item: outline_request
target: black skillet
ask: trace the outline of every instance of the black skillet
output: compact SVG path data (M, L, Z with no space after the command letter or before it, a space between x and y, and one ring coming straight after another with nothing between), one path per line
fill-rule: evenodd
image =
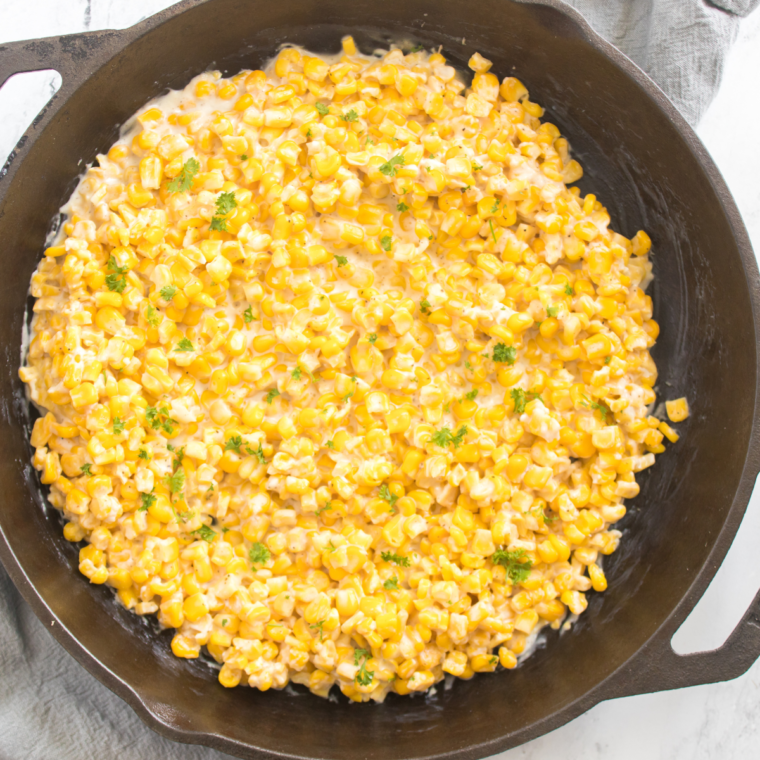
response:
M0 475L5 497L0 513L0 557L22 594L58 641L88 670L131 705L149 726L172 739L208 745L241 757L348 758L480 758L512 747L556 728L605 699L731 679L745 672L760 653L760 596L724 646L713 652L678 657L668 642L709 584L739 528L760 464L756 416L758 271L743 222L720 174L690 127L650 79L560 1L520 2L513 0L338 0L262 2L253 0L187 0L131 28L12 43L0 47L0 84L16 72L57 68L64 84L19 142L0 177L0 234L3 275L0 285ZM642 489L623 524L625 535L619 550L605 562L610 590L590 598L589 609L568 634L555 636L518 670L478 676L428 698L391 697L381 706L325 701L310 695L223 689L204 662L176 660L169 651L169 633L157 635L137 617L116 605L110 588L89 585L77 571L77 547L64 541L56 511L48 506L30 463L29 412L17 374L28 287L51 222L84 167L114 142L119 125L151 98L214 66L229 74L258 66L285 41L323 52L335 52L348 32L365 52L393 42L443 48L449 59L462 68L475 49L493 61L497 75L517 74L568 139L587 172L581 189L595 192L611 212L614 228L629 236L643 227L654 240L655 279L652 291L662 332L655 350L661 399L686 395L694 412L679 429L683 436L641 477Z

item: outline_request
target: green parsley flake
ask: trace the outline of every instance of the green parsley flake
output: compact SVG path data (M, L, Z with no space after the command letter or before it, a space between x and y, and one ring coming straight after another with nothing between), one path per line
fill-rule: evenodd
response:
M138 457L141 459L148 461L150 460L150 455L147 449L140 448L138 453Z
M91 469L92 465L91 463L85 463L87 464L82 465L80 469L80 474L90 476L92 475Z
M249 551L249 559L253 565L260 564L262 565L269 561L271 554L268 548L261 542L254 543Z
M332 440L328 440L326 443L326 445L329 449L333 450L335 449L335 445L333 441Z
M370 344L374 344L377 340L378 339L378 335L376 333L372 333L368 335L368 341Z
M159 293L162 299L167 302L171 302L177 292L177 288L171 285L167 285L162 288Z
M352 123L353 122L357 122L359 117L357 113L353 108L346 113L340 116L341 120Z
M384 590L399 590L398 581L397 576L393 576L385 581L383 584Z
M357 648L354 653L354 664L359 667L359 669L355 676L355 682L361 686L368 686L371 684L374 677L374 671L368 671L366 668L366 664L371 657L371 653L365 649Z
M257 450L252 453L259 459L259 463L263 465L267 463L263 449L262 444L260 443Z
M217 535L215 531L208 526L205 525L191 532L193 535L197 535L200 539L205 541L211 543Z
M176 352L192 352L195 350L193 345L191 341L187 338L183 337L178 343L174 350Z
M321 103L316 103L315 106L316 109L321 116L326 116L329 112L329 108L325 105Z
M490 230L495 244L496 242L497 244L497 238L496 238L492 220L490 218L489 220L488 219L489 223Z
M240 157L241 161L245 161L248 160L248 155L246 154L241 154Z
M184 164L179 174L168 183L168 189L170 193L185 192L190 189L194 177L200 170L200 163L194 158L190 158Z
M146 511L157 502L157 497L152 493L141 493L141 506L138 511Z
M410 567L410 560L408 557L404 557L392 552L389 551L385 552L381 552L381 557L383 561L393 563L400 566L405 567Z
M405 160L404 156L399 154L393 157L379 167L379 171L384 175L390 177L395 177L399 167L405 165Z
M529 578L531 569L533 565L531 560L527 557L527 553L525 549L521 548L514 551L507 551L499 548L492 556L491 561L496 564L502 565L506 569L508 578L514 583L523 583Z
M566 284L564 290L565 294L569 296L572 296L574 291L573 290L572 286L570 284Z
M443 448L453 444L454 448L458 448L462 443L468 432L467 427L463 425L454 435L451 430L446 426L435 432L430 440L436 445Z
M146 320L150 326L156 327L160 324L161 318L158 311L150 304L148 304L147 309L146 316Z
M172 494L180 493L184 487L185 481L185 475L184 470L181 469L170 475L165 476L164 482L169 488Z
M426 299L423 299L420 303L420 309L421 313L426 314L430 313L430 309L431 305Z
M253 315L251 305L243 313L243 317L245 324L249 324L256 319Z
M379 498L389 503L392 508L398 500L399 497L391 493L387 485L383 484L379 490Z
M272 405L271 404L275 398L281 395L279 390L275 388L270 389L266 395L265 400L268 405Z
M113 420L113 433L116 435L123 433L125 428L125 422L116 416Z
M473 389L473 390L465 394L465 398L468 400L473 401L477 398L479 392L478 389Z
M516 414L522 414L525 410L526 404L530 401L540 397L540 394L531 392L527 392L519 388L515 388L511 390L510 395L515 405L514 410Z
M347 257L343 256L335 255L334 257L337 263L338 268L345 266L349 263Z
M405 203L403 201L397 204L397 210L401 213L403 213L409 210L409 206Z
M392 241L392 236L387 233L382 237L380 239L380 243L382 248L387 252L391 251Z
M557 315L559 311L559 307L557 306L552 306L548 308L547 307L547 312L548 316L552 318L557 316Z
M146 420L154 430L163 429L167 434L171 435L174 430L173 425L179 424L170 417L170 412L167 406L162 406L161 408L149 407L145 411Z
M513 347L508 347L503 343L498 343L494 346L492 360L497 363L506 363L510 365L514 365L516 358L516 349Z
M302 371L301 367L297 366L291 373L291 375L294 379L299 380L300 380L302 375Z

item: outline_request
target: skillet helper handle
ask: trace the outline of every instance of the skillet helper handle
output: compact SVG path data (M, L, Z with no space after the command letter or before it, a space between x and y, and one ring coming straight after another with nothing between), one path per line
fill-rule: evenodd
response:
M51 69L58 71L63 79L63 87L75 86L80 80L88 76L95 63L102 60L102 56L122 46L124 32L112 30L103 30L31 40L4 43L0 45L0 88L14 74Z
M760 656L760 590L741 620L724 644L714 650L679 656L670 645L674 630L659 633L616 677L607 698L615 698L708 684L731 680L744 674Z

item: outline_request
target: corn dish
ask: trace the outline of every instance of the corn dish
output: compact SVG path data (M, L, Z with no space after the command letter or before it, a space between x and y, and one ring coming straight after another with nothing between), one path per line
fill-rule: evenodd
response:
M469 89L440 53L391 51L363 57L346 37L342 54L330 60L293 48L284 49L265 71L244 71L228 80L211 71L144 107L116 144L87 170L65 210L68 219L31 278L35 301L27 361L19 372L42 415L32 428L33 464L65 519L64 537L83 545L78 567L91 583L111 585L123 606L176 630L171 646L176 657L197 658L203 646L219 664L219 683L281 689L292 680L324 698L334 685L356 702L427 690L442 678L514 668L543 628L568 626L587 606L586 593L607 588L601 560L618 547L625 499L638 495L637 477L678 433L651 413L657 370L649 352L659 333L645 289L651 280L650 239L642 230L630 240L609 229L610 215L595 197L568 186L583 176L563 137L517 78L496 79L490 62L475 52ZM689 415L685 398L666 406L671 422Z

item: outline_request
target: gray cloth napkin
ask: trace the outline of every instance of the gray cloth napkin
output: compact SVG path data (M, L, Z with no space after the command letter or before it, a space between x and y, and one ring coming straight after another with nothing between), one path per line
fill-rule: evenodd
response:
M219 760L230 756L202 747L175 744L148 730L131 709L77 664L43 628L0 567L0 760L112 760ZM720 81L724 59L737 34L739 20L758 5L758 0L570 0L598 31L650 74L692 124L696 124L713 98ZM72 582L85 582L83 578L72 578Z
M696 125L714 97L721 79L726 54L736 38L740 19L758 6L759 0L565 0L585 16L595 30L617 47L650 75L692 125Z

